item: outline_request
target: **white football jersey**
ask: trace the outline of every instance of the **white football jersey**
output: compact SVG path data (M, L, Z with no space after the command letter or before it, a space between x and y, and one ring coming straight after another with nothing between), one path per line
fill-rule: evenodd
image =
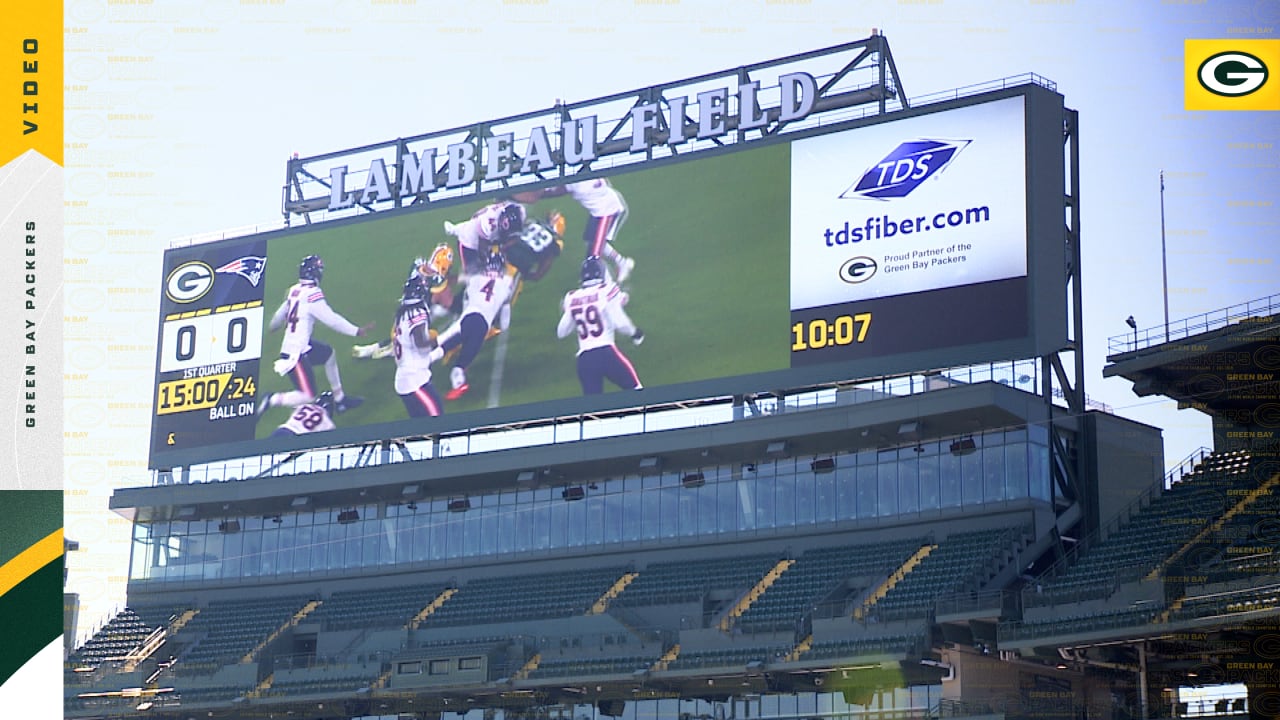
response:
M414 328L421 326L425 329L429 322L429 312L420 306L399 316L398 320L393 330L393 352L396 362L396 370L394 382L395 391L401 395L413 393L432 379L429 356L431 348L418 347L412 335Z
M285 332L280 351L295 363L299 356L309 350L314 325L318 321L339 333L354 337L360 332L356 326L331 309L325 300L323 292L315 283L304 281L292 286L288 292L285 300L275 313L270 324L271 331L278 330L283 324Z
M472 250L479 250L483 242L485 245L496 238L498 231L498 219L506 207L514 205L521 209L521 225L525 216L523 206L510 201L501 201L483 207L476 211L470 219L455 226L453 232L460 246Z
M308 403L296 407L288 420L280 426L298 435L335 429L335 425L326 410L318 404Z
M567 184L564 189L593 217L603 217L620 213L627 209L620 194L603 178L598 178Z
M563 338L576 329L579 346L578 354L600 347L614 345L615 330L629 336L634 334L635 326L623 308L626 295L615 283L607 282L599 286L575 289L566 294L562 306L564 311L557 328L558 335Z
M466 295L463 316L478 312L491 327L495 317L501 308L509 299L515 288L515 277L505 272L498 273L486 272L466 277Z

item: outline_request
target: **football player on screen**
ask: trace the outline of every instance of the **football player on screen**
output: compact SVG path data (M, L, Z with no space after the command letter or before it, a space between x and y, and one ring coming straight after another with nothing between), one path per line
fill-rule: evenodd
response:
M272 432L271 437L288 437L335 429L335 425L331 418L334 411L334 396L331 391L327 391L311 401L295 407L289 418Z
M563 338L576 330L578 342L577 373L585 396L603 393L603 382L606 378L622 389L639 390L642 386L634 367L628 358L614 344L615 332L630 336L634 345L640 345L646 337L632 321L623 308L628 298L627 294L607 278L603 260L590 255L583 263L581 271L581 287L567 292L562 304L563 313L557 327L557 336Z
M463 276L484 272L490 247L503 245L519 235L525 224L526 212L523 205L509 200L502 200L483 207L476 211L470 219L456 224L449 221L444 222L444 232L457 238L461 259L461 272Z
M309 402L316 396L313 365L322 364L334 398L334 412L341 413L359 406L364 399L344 395L336 356L331 346L312 337L312 332L317 321L344 335L362 338L374 326L373 322L359 328L330 308L319 285L323 275L324 265L319 255L308 255L299 264L299 282L290 287L283 302L272 317L269 327L272 332L285 328L279 355L273 366L278 374L289 377L295 390L268 394L260 402L258 409L259 416L269 407L282 406L296 407Z
M534 191L514 194L514 198L526 202L531 202L541 198L568 195L578 202L589 215L583 234L587 257L598 257L607 260L614 265L617 282L622 283L628 279L635 266L634 259L621 255L613 245L616 235L627 215L627 206L621 194L604 178L595 178Z
M436 343L429 334L431 288L427 279L422 274L413 274L405 283L400 304L395 315L392 344L396 365L394 386L411 418L441 415L443 411L443 403L431 382L432 374L430 367L435 357Z
M438 336L439 347L433 360L443 356L456 348L460 348L454 359L450 377L452 388L445 396L447 400L456 400L470 389L465 370L476 357L492 328L505 329L510 316L508 303L516 288L516 275L508 266L505 256L498 247L492 246L486 259L484 271L465 277L465 303L461 317ZM500 321L495 327L495 318Z
M428 258L417 257L409 271L406 283L420 277L429 289L429 295L426 299L426 306L432 318L441 319L451 314L455 299L452 285L456 279L451 273L454 259L454 254L448 243L439 243ZM379 342L365 345L353 345L352 356L359 359L380 359L393 356L393 342L396 328L393 326L389 337Z
M546 274L563 249L562 237L565 226L564 216L553 210L545 219L528 219L519 233L502 244L501 248L508 263L519 272L521 280L538 281Z

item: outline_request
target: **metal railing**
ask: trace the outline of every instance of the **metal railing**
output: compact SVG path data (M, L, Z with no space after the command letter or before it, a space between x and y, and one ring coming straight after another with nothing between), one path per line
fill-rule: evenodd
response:
M1280 315L1280 293L1196 315L1169 323L1110 337L1108 341L1109 355L1136 351L1242 322L1249 319L1270 317Z

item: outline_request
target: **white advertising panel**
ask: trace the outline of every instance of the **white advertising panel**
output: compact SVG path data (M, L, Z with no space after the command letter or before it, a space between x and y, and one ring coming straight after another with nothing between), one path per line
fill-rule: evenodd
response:
M895 296L1019 277L1027 275L1026 168L1024 100L1021 96L793 142L791 170L790 308L796 310Z

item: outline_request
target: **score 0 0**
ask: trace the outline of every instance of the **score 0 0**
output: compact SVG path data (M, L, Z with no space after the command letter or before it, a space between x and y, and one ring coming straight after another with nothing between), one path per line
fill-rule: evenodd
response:
M263 321L263 307L218 312L207 310L184 313L177 318L166 320L162 325L159 372L175 371L227 362L261 358L261 340Z

